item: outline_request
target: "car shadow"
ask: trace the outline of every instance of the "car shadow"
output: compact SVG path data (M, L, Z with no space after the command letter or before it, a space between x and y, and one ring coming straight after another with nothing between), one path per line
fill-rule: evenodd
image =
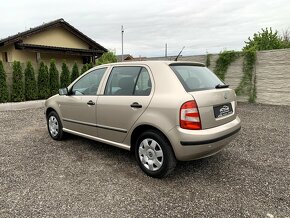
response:
M62 149L67 150L65 149L74 150L70 155L74 154L77 161L82 161L86 159L85 154L86 156L88 152L96 158L99 158L100 156L108 161L118 164L122 163L122 168L127 170L121 170L116 173L120 174L124 174L124 176L128 176L129 173L131 177L140 177L140 175L143 177L148 177L141 170L138 165L132 152L119 148L103 143L98 142L77 136L73 135L70 135L63 141L65 145ZM219 153L213 156L202 159L195 160L191 161L182 162L178 162L174 171L166 178L168 181L173 180L183 179L187 177L201 178L206 179L218 179L221 175L224 170L231 164L229 163L231 154L228 150L224 150Z

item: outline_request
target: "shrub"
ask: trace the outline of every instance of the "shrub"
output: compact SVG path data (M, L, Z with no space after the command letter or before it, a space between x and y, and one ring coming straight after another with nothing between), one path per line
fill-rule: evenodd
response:
M51 96L57 94L59 89L59 73L56 67L55 61L53 58L50 63L49 73L50 89L50 94Z
M103 55L99 58L97 60L97 65L99 65L104 64L117 62L117 58L115 54L112 52L105 52L107 53L103 53Z
M21 65L19 61L14 61L13 66L13 73L12 78L13 76L12 86L11 101L16 102L20 101L24 101L25 100L24 91L23 76L22 69Z
M41 99L47 99L50 95L49 79L49 75L47 66L42 62L40 64L38 76L38 98Z
M60 87L62 88L67 87L70 83L70 73L68 67L65 62L62 65L62 70L60 78Z
M85 73L88 69L88 64L84 64L81 70L81 74Z
M254 34L252 40L249 36L248 41L245 41L245 45L246 44L243 49L245 51L250 50L248 49L257 50L269 50L286 48L290 45L284 42L286 41L282 37L278 35L278 30L272 31L272 28L267 29L269 28L263 29L262 27L262 32L259 32Z
M87 65L88 70L94 67L94 63L92 62L91 62L88 64Z
M35 77L35 73L32 65L30 61L26 63L28 64L27 65L25 71L25 99L28 100L33 100L37 99L38 95L37 94L37 86Z
M4 69L2 61L0 61L0 103L4 103L9 101L9 96L7 84L6 79L6 73Z
M77 78L79 77L79 71L77 63L74 63L72 70L71 78L71 82L72 82Z

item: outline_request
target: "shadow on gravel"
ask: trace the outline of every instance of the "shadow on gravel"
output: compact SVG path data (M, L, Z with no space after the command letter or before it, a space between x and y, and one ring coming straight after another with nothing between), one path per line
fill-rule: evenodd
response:
M118 173L119 175L123 173L124 176L128 176L128 172L134 171L136 169L146 176L139 167L136 161L133 153L113 146L102 143L97 142L87 139L73 135L68 135L65 140L61 142L62 150L69 153L75 156L75 161L84 161L89 154L94 156L96 161L101 158L117 165L121 162L122 166ZM166 178L171 181L176 183L176 179L182 179L186 177L197 177L208 178L209 180L214 179L214 180L219 179L220 173L223 170L229 165L228 161L230 156L228 151L225 150L213 156L207 158L196 160L184 162L178 162L176 167L174 171ZM139 174L134 176L140 176Z

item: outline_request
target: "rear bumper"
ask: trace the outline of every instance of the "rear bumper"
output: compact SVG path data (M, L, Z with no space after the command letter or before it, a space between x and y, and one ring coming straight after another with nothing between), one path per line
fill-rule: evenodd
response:
M204 130L187 130L177 127L169 131L168 135L174 150L176 158L181 161L192 160L207 157L213 155L223 149L227 145L236 137L238 133L241 128L241 121L237 116L236 119L226 124L217 127Z

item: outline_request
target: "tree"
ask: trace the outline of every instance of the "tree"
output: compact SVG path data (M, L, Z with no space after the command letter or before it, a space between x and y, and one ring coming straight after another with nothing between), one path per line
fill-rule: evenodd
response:
M41 61L38 73L38 98L41 99L47 99L50 95L49 78L48 67L42 62Z
M16 102L20 101L24 101L25 100L24 91L23 76L22 69L21 65L19 61L14 61L13 65L12 86L11 101Z
M74 63L72 70L71 78L71 82L72 82L77 78L79 77L79 71L77 63Z
M62 70L60 78L60 87L62 88L67 87L70 83L70 73L68 67L65 62L62 65Z
M81 70L81 74L85 73L88 69L88 64L84 64Z
M0 61L0 103L4 103L9 101L9 96L7 84L6 79L6 73L4 69L2 61Z
M258 50L267 50L280 49L285 48L285 44L283 41L282 37L279 37L277 29L274 33L272 30L272 28L265 28L267 29L262 29L262 32L255 33L252 40L249 36L247 43L245 40L245 44L246 44L243 49L244 51L247 50L251 49Z
M50 89L50 94L51 96L57 94L59 89L59 73L56 67L55 61L53 58L50 63L49 73Z
M117 58L115 54L112 52L105 52L107 53L103 53L103 55L99 58L97 60L97 65L99 65L104 64L117 62Z
M25 99L28 100L36 100L38 96L37 93L37 86L35 77L35 73L32 65L30 61L26 63L28 64L27 65L25 71Z

